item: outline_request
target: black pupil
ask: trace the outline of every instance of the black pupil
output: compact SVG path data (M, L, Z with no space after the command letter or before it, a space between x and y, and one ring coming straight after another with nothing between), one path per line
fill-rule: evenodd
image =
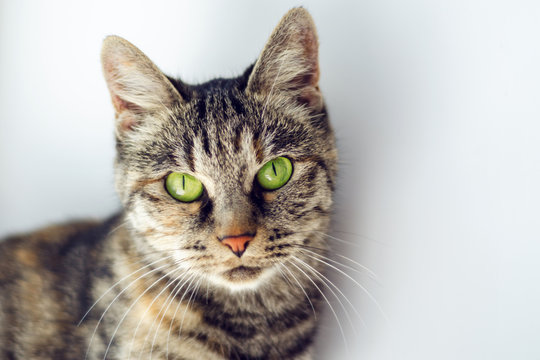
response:
M185 177L183 174L182 179L182 189L185 190Z
M275 176L277 176L277 172L274 164L272 161L272 166Z

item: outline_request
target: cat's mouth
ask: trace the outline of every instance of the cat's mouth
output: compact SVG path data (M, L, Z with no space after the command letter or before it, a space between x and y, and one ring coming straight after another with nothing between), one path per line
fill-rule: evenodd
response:
M237 282L241 281L252 280L256 278L261 274L263 268L257 267L253 267L245 266L241 265L225 272L223 274L226 279L233 282Z

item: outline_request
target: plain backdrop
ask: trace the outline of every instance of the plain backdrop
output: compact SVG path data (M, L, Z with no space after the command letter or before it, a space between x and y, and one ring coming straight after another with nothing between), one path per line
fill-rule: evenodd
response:
M235 76L256 59L272 29L289 8L303 4L313 15L320 37L321 82L340 147L340 173L331 243L336 261L358 268L350 259L370 268L378 277L346 269L351 279L333 269L328 272L338 288L326 293L334 311L326 308L317 342L315 359L418 360L540 359L540 3L536 1L429 1L425 0L293 1L0 1L0 235L30 230L54 222L86 217L103 218L120 207L112 186L113 138L113 113L98 59L103 37L116 33L137 45L165 72L191 82L201 82L216 76Z

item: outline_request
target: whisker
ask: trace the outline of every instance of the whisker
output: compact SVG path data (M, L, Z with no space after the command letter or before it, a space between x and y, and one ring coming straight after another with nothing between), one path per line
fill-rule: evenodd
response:
M115 297L109 304L103 312L98 321L95 327L89 342L86 352L85 356L85 360L86 360L89 353L89 351L98 328L100 325L105 315L117 299L128 289L136 282L142 278L147 276L168 266L170 266L167 264L161 266L147 272L131 282L121 291ZM107 290L108 293L114 286ZM103 295L100 299L104 296Z
M294 288L294 286L291 282L288 276L278 267L275 268L280 272L280 273L282 277L288 284L291 288ZM279 266L280 266L283 264L279 263L275 263Z
M165 254L173 252L177 252L180 250L186 250L188 249L176 248L172 248L170 249L157 249L153 251L140 252L139 250L137 254L132 254L128 255L128 259L129 258L135 259L140 258L144 259L149 256L159 254L157 255Z
M106 238L108 238L117 231L121 228L129 223L129 220L125 219L115 227L109 231L105 237Z
M174 300L174 299L173 292L171 292L170 297L170 301L168 301L169 297L167 299L165 303L165 304L169 303L167 304L165 309L156 328L155 334L153 338L151 347L150 358L152 357L152 353L159 329L168 309ZM184 273L184 277L188 275L188 272L191 268ZM161 309L159 314L158 312L158 317L161 312ZM153 327L153 322L152 325L150 329Z
M123 322L127 315L139 300L151 289L159 282L165 278L178 271L180 270L178 268L174 268L173 270L165 274L155 281L143 292L134 300L125 312L121 319L119 321L111 337L104 354L103 359L104 360L105 360L111 345L118 330L120 326Z
M173 295L165 311L166 313L174 301L178 294L186 283L193 275L193 273L189 278L184 281L181 282L182 285L175 291L173 289ZM168 352L169 339L174 318L174 316L171 320L169 328L167 333L166 350L166 359L168 359L169 350ZM160 319L160 324L163 319L163 315L161 321ZM186 277L187 275L189 273L186 273Z
M166 301L165 301L167 305L162 315L156 330L156 334L163 321L165 317L165 315L171 306L174 301L174 300L178 294L189 278L184 281L184 278L188 275L191 268L190 268L186 270L186 271L182 277L182 278L174 288L171 292L170 297L170 301L168 296ZM167 343L167 354L165 358L168 359L169 357L169 352L168 347L169 345L168 340ZM167 341L169 338L169 335L171 331L171 327L169 325L169 331L167 332ZM154 335L154 339L152 342L152 347L154 346L153 344L155 340L155 336ZM172 322L171 320L171 324L172 326Z
M192 299L195 293L200 285L201 280L199 278L197 285L193 287L193 290L191 290L191 294L185 309L183 314L179 330L179 337L180 335L182 330L185 317L186 314ZM188 290L189 292L189 287Z
M330 264L329 264L322 260L315 258L314 259L318 261L326 264L326 265L331 267L346 277L358 286L359 286L361 290L365 293L376 306L387 322L390 322L388 317L377 300L375 298L368 290L355 279L348 274L342 270Z
M328 283L338 290L343 297L348 301L346 297L336 285L309 264L294 256L291 256L293 260L297 261L301 264L309 271L319 280L324 284L336 299L340 305L344 312L351 327L356 335L356 329L349 314L349 313L340 298L328 284ZM351 306L361 321L362 319L358 313L354 307L349 301L350 306Z
M189 284L182 296L178 302L173 315L170 322L169 329L168 334L167 332L166 350L166 354L167 354L166 358L168 358L169 350L169 344L170 336L172 328L172 325L176 317L176 315L182 302L184 298L186 293L191 285L196 274L192 273L189 278L184 281L183 284L176 293L175 296L176 297L180 291L187 283L189 280Z
M332 254L340 257L352 263L362 269L366 271L378 282L380 282L380 278L374 271L354 260L344 255L340 254L333 250L308 245L300 244L290 244L293 246L312 249L313 250L317 250L325 253L332 252ZM333 239L347 243L347 241L330 235L320 231L315 230L313 231L298 231L295 233L315 233ZM348 244L358 247L360 245L352 243ZM342 264L340 264L347 267L349 266ZM317 255L323 256L321 253ZM326 259L331 260L327 256ZM353 270L358 271L357 268Z
M146 334L145 338L143 342L143 347L142 347L140 352L139 353L138 359L141 359L144 348L149 339L150 334L154 323L152 323L152 325L148 330ZM187 279L182 281L181 284L182 284L176 292L175 295L175 297L178 293L184 286L187 282L187 281L191 279L193 275Z
M340 262L318 253L314 251L309 250L307 246L298 244L292 244L292 246L300 247L302 250L300 251L306 251L316 256L325 260L344 267L351 270L363 274L360 270ZM374 280L380 284L380 279L372 270L365 266L361 264L338 253L334 253L334 255L344 258L347 260L352 262L363 270L367 272Z
M379 244L380 245L386 246L389 244L388 243L383 241L377 240L368 236L355 233L341 230L332 230L332 233L344 234L345 235L352 236L359 239L368 241Z
M179 275L179 276L175 278L168 281L167 284L154 298L140 318L135 329L130 343L128 355L128 359L131 358L132 346L133 348L135 338L139 328L142 323L143 320L150 309L151 307L163 292L170 286L174 283L178 281L182 276L183 275ZM175 291L176 287L178 287L181 282L179 282L171 291L171 293ZM168 296L167 299L169 298ZM144 343L143 346L144 348Z
M361 247L359 244L349 241L339 238L317 230L313 230L313 232L317 233L326 237L332 240L334 240L343 243L347 245L352 246L359 248Z
M363 247L358 243L343 239L318 230L306 230L304 231L296 231L295 233L303 234L304 233L312 234L314 233L327 237L327 238L335 241L341 243L358 248L359 248ZM364 239L379 243L384 245L384 243L380 242L364 236L353 234L354 233L341 232L342 233L350 235L354 235ZM339 232L334 230L331 232Z
M312 309L314 315L317 320L317 315L313 304L310 298L304 288L294 274L288 269L284 263L277 263L286 269L296 282L306 297Z
M97 299L93 304L86 312L81 319L77 325L79 327L86 317L102 298L107 294L115 287L123 281L135 274L154 264L167 259L168 258L172 257L172 254L171 256L157 260L151 263L146 265L139 269L125 276L119 280L114 284Z
M364 265L363 265L356 261L344 255L336 253L336 257L337 256L346 260L352 263L366 271L373 276L374 279L380 282L380 277L373 271Z
M356 335L356 330L353 323L350 318L348 312L343 304L339 298L332 289L327 285L329 284L336 289L341 296L346 300L349 305L353 310L364 326L367 327L362 317L359 313L355 307L347 297L341 290L338 286L334 284L331 280L309 264L300 259L296 257L292 256L295 259L305 265L305 267L317 276L328 288L340 303L349 320L351 327ZM307 254L303 254L315 259L315 258Z
M326 296L325 296L323 291L320 288L313 280L310 276L305 273L301 268L294 263L292 262L291 262L289 263L293 265L315 286L326 302L327 303L335 318L339 328L346 348L349 349L349 348L345 335L345 333L336 312Z

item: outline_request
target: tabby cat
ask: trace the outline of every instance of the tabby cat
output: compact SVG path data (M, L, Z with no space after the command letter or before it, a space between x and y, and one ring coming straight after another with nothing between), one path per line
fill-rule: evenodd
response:
M217 79L194 86L164 75L139 49L117 35L105 38L102 51L103 70L115 110L116 147L115 185L124 210L104 222L79 222L52 226L30 234L8 238L0 243L0 358L5 359L311 359L317 319L324 297L321 290L324 263L320 261L327 251L324 235L328 230L336 172L336 147L319 87L318 42L313 20L304 8L295 8L288 12L277 26L257 61L236 79Z

